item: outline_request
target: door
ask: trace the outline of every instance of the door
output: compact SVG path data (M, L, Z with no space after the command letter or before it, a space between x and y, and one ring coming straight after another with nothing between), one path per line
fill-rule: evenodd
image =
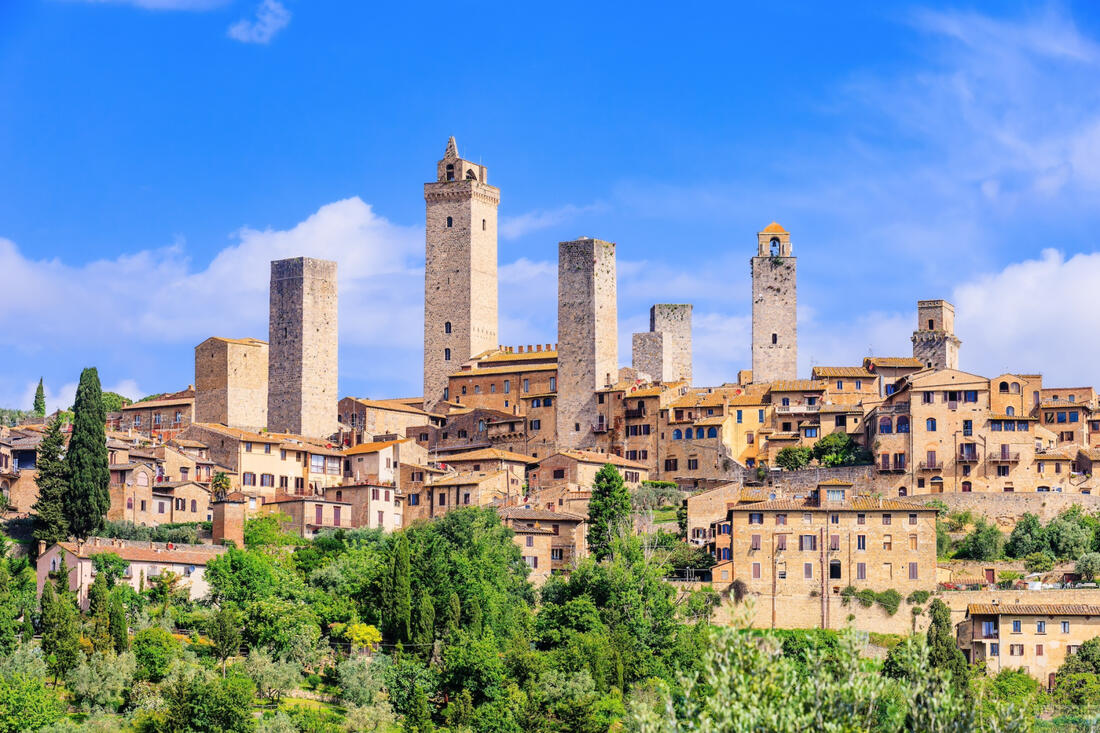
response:
M984 570L985 579L987 583L991 584L995 583L995 569L991 568L988 568Z

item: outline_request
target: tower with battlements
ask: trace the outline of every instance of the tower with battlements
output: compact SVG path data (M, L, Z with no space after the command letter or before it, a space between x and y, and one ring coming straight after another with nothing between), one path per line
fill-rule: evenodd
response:
M328 437L338 430L337 404L338 399L337 266L335 262L303 257L271 262L269 329L267 426L271 431L300 434L313 437Z
M616 260L614 243L586 237L559 244L558 295L558 350L557 449L590 448L595 446L593 428L598 418L596 390L614 382L618 372Z
M758 383L797 379L797 258L793 256L790 233L774 222L758 233L758 252L751 260L752 290L752 382Z
M441 400L447 400L448 377L473 355L498 347L497 211L500 190L487 184L487 168L459 157L455 139L450 137L442 160L437 163L437 180L424 185L426 208L426 240L424 350L424 407L430 410Z

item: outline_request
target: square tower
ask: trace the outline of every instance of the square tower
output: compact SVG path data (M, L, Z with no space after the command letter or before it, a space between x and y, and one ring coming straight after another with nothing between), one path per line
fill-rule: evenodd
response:
M789 232L774 222L758 234L758 253L751 260L752 284L752 377L754 384L797 379L797 293L796 288L797 258L793 256Z
M558 301L558 349L557 446L559 450L595 446L593 428L599 418L595 392L618 378L617 327L617 292L615 243L585 237L577 240L559 243Z
M650 332L633 334L633 369L649 375L654 381L667 382L683 380L690 384L692 379L692 348L691 323L693 306L689 304L655 304L650 309Z
M211 337L195 347L195 422L216 423L255 431L267 427L269 354L267 342L252 338L238 339Z
M919 360L927 367L937 369L958 369L958 359L961 342L954 334L955 309L952 304L944 300L920 300L918 304L918 328L913 334L912 338L914 358Z
M450 137L443 160L437 163L437 181L424 184L426 207L426 247L424 343L424 408L430 410L441 400L447 399L448 377L472 356L498 347L497 212L500 190L487 184L487 168L459 158L455 139Z
M300 257L271 262L269 330L268 427L271 431L299 434L312 437L328 437L338 430L337 406L338 395L337 264L331 261Z

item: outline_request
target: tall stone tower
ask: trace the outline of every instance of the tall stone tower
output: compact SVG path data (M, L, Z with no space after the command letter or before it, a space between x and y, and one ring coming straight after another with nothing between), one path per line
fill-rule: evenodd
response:
M269 351L267 342L252 338L235 339L211 337L195 347L195 422L220 424L251 430L267 428Z
M668 382L683 380L690 384L692 380L692 338L691 325L693 306L689 304L656 304L650 308L650 331L633 334L632 343L633 360L632 365L635 370L650 375L655 381Z
M450 137L442 160L437 163L437 181L423 185L426 204L426 249L424 347L424 409L432 409L439 401L447 398L448 377L472 356L498 346L497 212L500 190L487 184L487 168L458 157L455 139Z
M753 301L752 306L752 382L758 383L797 379L797 308L796 275L797 258L793 256L789 232L774 222L758 233L758 253L751 261Z
M331 261L300 257L271 262L269 330L268 426L271 431L300 434L312 437L327 437L338 429L337 406L338 398L337 264Z
M918 304L918 328L913 334L912 338L914 358L919 360L927 367L938 369L958 369L958 358L961 341L955 335L954 330L955 310L952 304L944 300L920 300Z
M558 358L557 441L559 449L586 448L595 446L593 430L598 414L595 391L616 380L618 371L617 298L615 244L591 238L559 243L558 302Z

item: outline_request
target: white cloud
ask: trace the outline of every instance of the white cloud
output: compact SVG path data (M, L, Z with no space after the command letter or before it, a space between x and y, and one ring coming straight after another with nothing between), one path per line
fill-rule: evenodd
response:
M515 239L532 232L563 224L585 214L595 213L605 210L605 205L598 202L590 205L579 206L568 204L554 209L530 211L516 216L509 216L501 217L499 228L500 237L504 239Z
M263 0L256 8L254 19L242 19L230 26L227 33L230 38L245 43L268 44L275 35L289 24L292 15L279 0Z

